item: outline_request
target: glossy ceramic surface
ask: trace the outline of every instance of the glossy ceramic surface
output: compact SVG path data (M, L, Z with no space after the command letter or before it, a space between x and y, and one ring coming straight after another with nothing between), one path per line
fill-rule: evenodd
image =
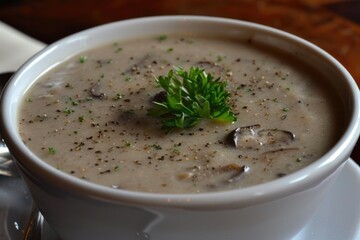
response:
M300 232L291 240L306 240L310 239L323 240L331 240L346 239L353 240L360 239L360 210L357 205L360 201L360 192L358 188L360 184L360 169L358 165L350 159L347 162L338 178L331 187L322 204L314 215ZM31 208L32 200L24 183L20 178L8 178L0 178L0 239L9 240L23 240L23 229L27 227L27 222ZM61 240L46 222L43 227L41 240ZM233 234L241 235L241 231Z

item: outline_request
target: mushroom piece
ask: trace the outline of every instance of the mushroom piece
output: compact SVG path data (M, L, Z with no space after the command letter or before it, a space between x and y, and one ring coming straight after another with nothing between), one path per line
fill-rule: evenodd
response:
M223 186L228 186L239 181L250 171L250 167L246 165L241 166L235 163L232 163L227 165L216 169L215 172L218 174L227 173L231 173L228 178L227 176L224 180L215 182L207 185L208 189L219 189L225 187Z
M257 146L258 145L257 141L257 137L256 130L260 128L260 124L256 124L254 125L246 126L237 128L231 132L230 133L227 137L227 142L232 145L233 145L237 148L241 147L246 148L252 148Z
M209 185L208 187L213 188L224 186L224 185L239 181L243 178L244 174L249 173L250 167L246 165L240 165L236 163L231 163L224 166L219 166L215 168L209 169L204 169L200 166L195 166L188 169L188 171L181 173L177 176L179 180L188 180L194 178L199 179L200 175L204 179L203 177L207 178L210 177L219 176L223 175L222 180Z
M91 96L92 96L101 100L105 100L107 97L106 93L103 90L100 83L98 81L97 83L93 85L90 89L90 92Z
M226 180L226 183L231 183L239 181L243 177L245 173L249 172L250 168L249 166L245 165L241 166L237 164L233 163L228 165L227 165L221 168L221 171L225 172L229 172L230 171L234 172L230 177L230 178Z
M258 131L258 133L259 139L262 144L267 144L284 143L289 141L293 141L295 138L295 134L289 131L276 129L264 129L266 130L262 130Z
M295 139L295 135L291 132L286 130L274 129L261 129L261 126L258 124L242 127L237 128L231 132L227 137L227 142L233 145L237 148L257 149L262 146L275 144L279 144L286 143Z

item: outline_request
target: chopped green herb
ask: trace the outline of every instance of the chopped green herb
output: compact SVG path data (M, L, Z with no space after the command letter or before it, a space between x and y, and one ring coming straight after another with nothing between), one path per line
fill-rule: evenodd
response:
M159 36L158 40L161 41L163 41L167 39L167 35L162 35L160 36Z
M173 154L178 155L180 154L180 150L176 147L174 147L172 151Z
M221 56L217 56L217 62L221 62L223 59L223 57Z
M169 48L168 47L167 52L171 52L175 49L172 48Z
M132 146L132 144L128 141L126 141L125 146L128 147Z
M153 144L152 147L157 150L161 150L163 148L161 146L157 144Z
M50 154L55 155L56 153L56 149L53 147L49 147L48 150Z
M75 111L73 110L72 110L66 107L63 111L63 112L67 114L70 114Z
M119 100L123 98L123 95L121 93L117 93L115 97L112 99L115 101Z
M79 104L79 102L77 101L71 100L71 104L74 106L80 105Z
M189 128L197 124L201 119L205 118L220 122L235 122L237 119L234 114L230 109L228 101L230 94L226 89L227 84L220 81L220 78L215 79L211 74L207 74L204 69L191 67L188 72L180 67L174 66L174 69L169 71L168 75L155 78L156 82L166 91L166 100L163 102L153 102L155 106L148 110L149 115L164 118L162 124L162 128L166 129L181 128Z
M80 121L78 122L84 122L85 121L85 117L83 116L79 116L78 120Z
M85 63L87 60L87 56L80 56L79 61L81 63Z

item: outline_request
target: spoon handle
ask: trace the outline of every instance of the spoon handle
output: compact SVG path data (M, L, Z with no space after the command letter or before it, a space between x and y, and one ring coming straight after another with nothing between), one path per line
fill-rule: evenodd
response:
M1 132L1 128L0 131L0 175L7 176L18 176L18 173L15 165L13 161L13 158L2 137ZM5 86L10 79L14 72L6 72L0 74L0 97L2 92L2 91Z
M30 217L24 236L24 240L37 240L41 239L42 231L43 220L44 220L42 215L35 204L33 204L31 213Z

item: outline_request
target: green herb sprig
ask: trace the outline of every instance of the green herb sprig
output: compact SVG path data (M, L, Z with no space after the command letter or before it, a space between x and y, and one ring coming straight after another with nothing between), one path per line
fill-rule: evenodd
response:
M234 122L238 119L231 110L228 101L230 94L226 89L227 83L220 81L220 78L215 79L211 74L207 74L203 68L192 67L187 71L180 67L174 66L169 72L167 76L160 76L155 79L159 86L163 88L166 93L166 97L163 102L153 101L154 107L148 110L149 115L164 118L162 122L162 128L169 130L175 128L189 128L194 126L202 119L208 119L220 122L229 123Z

